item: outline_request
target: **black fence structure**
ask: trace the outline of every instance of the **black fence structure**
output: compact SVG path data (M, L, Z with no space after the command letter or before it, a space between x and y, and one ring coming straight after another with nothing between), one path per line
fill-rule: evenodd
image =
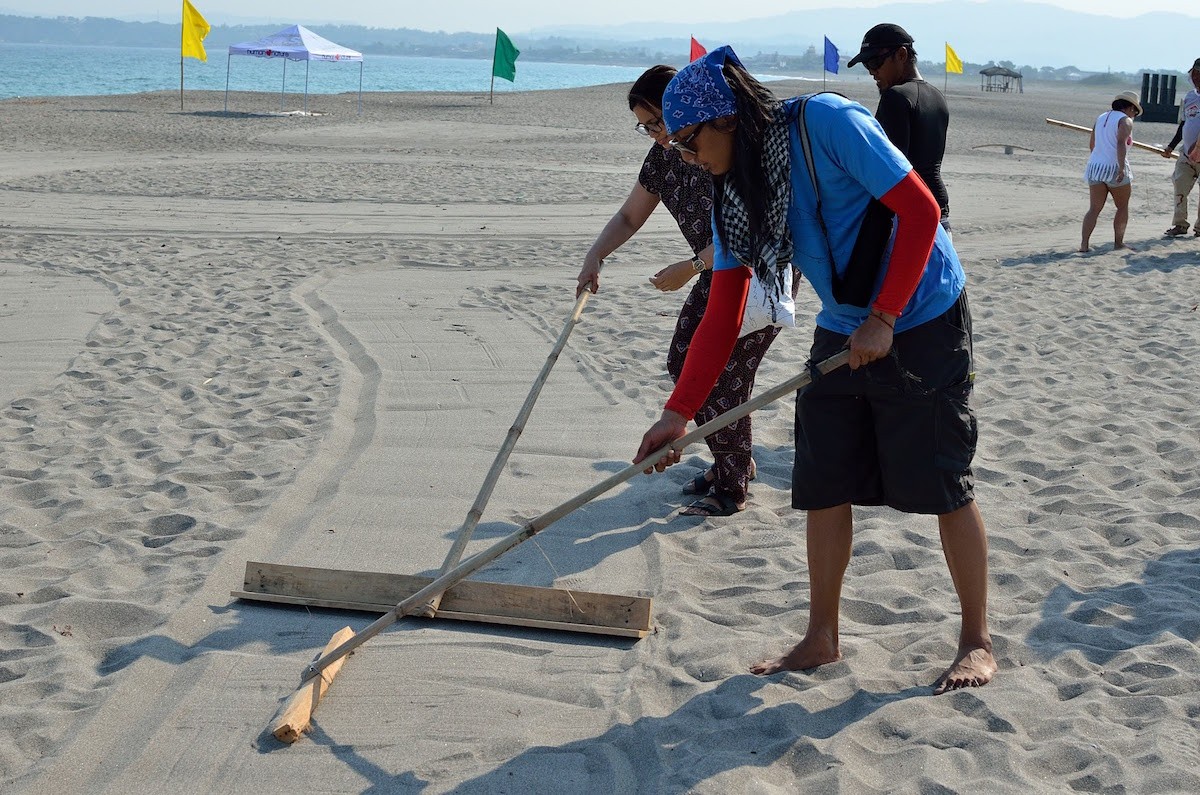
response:
M1140 99L1143 111L1138 121L1175 123L1179 120L1178 116L1179 110L1175 102L1177 77L1175 74L1167 74L1143 73Z

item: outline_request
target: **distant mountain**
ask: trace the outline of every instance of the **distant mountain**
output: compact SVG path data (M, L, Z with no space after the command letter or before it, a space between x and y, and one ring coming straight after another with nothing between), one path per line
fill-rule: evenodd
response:
M923 70L944 63L944 42L950 42L970 73L982 65L997 64L1018 69L1031 79L1077 79L1081 73L1185 72L1200 52L1200 42L1192 42L1200 19L1173 13L1155 13L1127 19L1071 12L1044 3L955 0L925 4L903 3L872 8L821 9L727 23L646 22L601 26L557 26L510 34L527 60L644 65L662 62L679 64L686 58L688 37L692 35L710 48L729 42L759 71L820 70L824 35L839 48L843 63L856 52L863 33L881 20L901 24L913 35ZM133 22L108 18L32 17L0 14L0 42L43 44L179 47L179 21ZM494 44L494 32L452 33L330 24L318 26L317 33L345 46L371 54L489 58ZM214 26L205 44L213 51L271 33L289 22L235 24L209 17ZM653 14L666 6L646 6Z
M802 52L810 45L820 48L827 35L843 56L857 52L863 33L879 21L901 24L913 37L921 60L944 61L944 43L948 41L962 59L980 63L1007 61L1020 65L1065 67L1071 65L1086 71L1185 71L1200 54L1200 18L1173 13L1150 13L1128 19L1074 12L1042 3L998 0L971 2L955 0L930 4L900 3L870 8L827 8L727 23L654 22L598 26L557 26L532 29L528 36L535 38L554 36L588 39L604 38L622 41L667 38L686 41L691 34L708 47L728 43L748 51ZM686 14L687 3L654 7L652 14L669 7L675 20Z

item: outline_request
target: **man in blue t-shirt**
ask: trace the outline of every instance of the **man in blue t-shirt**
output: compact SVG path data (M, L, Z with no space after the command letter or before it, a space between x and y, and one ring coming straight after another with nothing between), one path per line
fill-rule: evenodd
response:
M663 95L663 116L673 149L714 175L714 273L708 309L689 349L684 368L659 420L646 432L634 460L658 472L680 461L680 451L669 445L680 438L710 390L737 338L751 274L778 282L790 265L799 268L822 302L809 354L811 363L824 362L847 348L849 368L828 371L796 394L792 507L805 511L810 598L806 633L790 650L749 669L758 675L813 668L842 659L838 637L840 593L853 546L853 505L887 505L904 512L933 515L962 610L957 657L935 683L935 693L986 684L996 672L987 620L987 533L974 497L970 465L976 446L976 424L969 402L974 380L970 317L961 265L939 220L939 208L928 188L864 107L837 95L823 94L777 102L725 46L681 69ZM863 300L842 300L854 239L871 200L878 199L896 215L895 232L873 289Z

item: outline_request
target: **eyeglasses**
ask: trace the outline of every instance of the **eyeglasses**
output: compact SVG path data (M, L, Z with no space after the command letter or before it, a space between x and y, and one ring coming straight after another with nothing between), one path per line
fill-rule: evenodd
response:
M691 147L691 143L701 131L707 122L701 122L692 133L683 139L670 138L667 143L672 149L680 152L698 156L698 152Z
M661 133L663 129L663 118L660 116L645 123L640 122L636 124L634 128L637 133L646 136L652 136Z
M896 47L862 61L866 69L870 72L877 71L882 65L886 61L901 48Z

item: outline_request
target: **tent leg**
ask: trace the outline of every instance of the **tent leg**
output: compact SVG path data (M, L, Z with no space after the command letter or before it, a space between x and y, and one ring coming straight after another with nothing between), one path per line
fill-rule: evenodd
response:
M225 103L224 112L228 114L229 83L230 81L230 73L231 55L227 55L227 81L225 95Z
M362 111L362 93L363 71L363 63L364 62L360 61L360 81L359 86L358 109L358 115L361 115Z
M285 56L283 63L283 82L281 88L281 98L280 111L283 112L284 110L284 95L286 87L286 69L287 59Z
M309 71L310 61L306 61L306 68L305 87L303 109L305 115L307 115L307 101L308 87Z

